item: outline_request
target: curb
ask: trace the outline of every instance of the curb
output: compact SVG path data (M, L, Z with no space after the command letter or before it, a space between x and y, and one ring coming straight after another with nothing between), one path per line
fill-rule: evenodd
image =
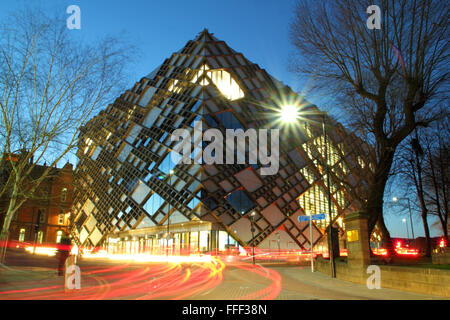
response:
M7 266L2 263L0 263L0 271L9 271L22 273L26 273L27 272L23 270L19 270L11 268Z

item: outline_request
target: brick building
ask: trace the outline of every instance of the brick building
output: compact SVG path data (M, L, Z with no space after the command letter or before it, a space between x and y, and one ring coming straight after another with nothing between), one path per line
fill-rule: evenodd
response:
M72 204L73 184L73 167L71 163L66 163L63 168L55 168L50 172L49 177L42 182L34 196L26 201L15 215L11 223L9 239L15 241L26 243L34 243L35 239L37 244L53 244L58 243L63 235L68 233L68 229L70 208ZM0 202L0 222L2 227L9 199L4 197ZM48 166L35 165L30 177L32 179L38 178Z

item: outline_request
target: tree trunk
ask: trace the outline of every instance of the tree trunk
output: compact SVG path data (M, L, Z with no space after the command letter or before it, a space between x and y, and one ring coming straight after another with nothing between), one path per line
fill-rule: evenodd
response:
M422 174L421 165L419 161L419 155L417 149L415 152L415 158L417 170L417 181L416 185L422 213L422 221L424 226L424 230L426 241L426 253L425 253L427 257L431 257L431 242L428 222L427 219L428 214L428 210L425 203L423 188ZM417 131L416 136L417 138Z
M379 215L378 224L379 227L383 235L383 239L384 247L388 250L389 254L389 257L392 257L395 253L394 249L395 247L393 243L392 239L390 236L390 234L386 226L383 215Z
M369 238L378 221L382 233L382 239L390 256L395 255L394 247L391 240L390 234L384 222L383 213L383 199L385 187L389 176L395 151L395 148L385 148L385 150L380 153L380 158L374 173L374 180L369 190L367 202L365 207L369 217L368 226Z
M4 264L6 260L6 254L7 246L9 238L9 232L3 233L5 232L1 232L0 235L0 263Z
M431 241L430 236L429 227L427 219L427 214L422 213L422 221L424 226L424 230L426 239L426 251L425 253L427 257L431 257Z
M6 252L8 247L9 235L9 230L13 215L14 215L15 211L15 207L18 195L17 185L15 183L14 185L12 195L10 199L8 209L6 213L1 232L0 241L0 263L4 263L6 260Z
M442 228L443 233L443 237L445 241L446 246L449 247L450 247L448 235L448 217L443 217L440 215L439 217Z

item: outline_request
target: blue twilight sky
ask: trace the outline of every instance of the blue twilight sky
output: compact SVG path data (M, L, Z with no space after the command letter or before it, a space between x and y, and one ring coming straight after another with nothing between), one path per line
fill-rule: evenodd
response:
M131 43L135 45L140 52L139 58L134 65L130 65L128 87L153 70L174 52L179 50L205 28L219 39L223 40L235 50L244 54L246 58L262 67L273 76L298 92L303 90L308 79L299 79L288 71L289 58L295 49L290 45L288 32L294 6L296 0L167 0L163 1L147 0L108 1L104 0L1 0L0 5L0 18L28 3L40 6L44 10L60 13L62 17L67 18L66 8L71 5L79 5L81 12L81 30L71 30L87 41L93 41L107 35L126 35ZM408 211L398 207L387 206L387 225L393 237L406 237L406 227L401 218L409 218ZM423 236L423 227L420 219L416 214L413 218L415 236ZM432 236L441 234L437 229L432 229ZM388 202L393 195L388 193L385 198ZM310 99L314 103L320 107L320 103ZM416 202L415 198L411 197L412 204ZM399 193L403 192L399 186ZM328 97L322 97L325 101Z

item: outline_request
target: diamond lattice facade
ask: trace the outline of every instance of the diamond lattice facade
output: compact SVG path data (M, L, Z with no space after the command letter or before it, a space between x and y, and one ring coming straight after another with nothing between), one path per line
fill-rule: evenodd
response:
M328 195L327 180L324 176L324 160L325 142L319 118L301 122L296 129L281 127L276 123L277 111L283 102L289 100L305 106L304 110L318 110L258 66L205 30L119 97L81 130L82 140L77 155L80 159L75 172L77 189L71 214L72 223L71 232L79 245L108 245L115 250L155 252L165 246L179 252L183 250L198 251L222 250L231 245L254 246L261 248L308 249L310 238L309 222L298 222L298 215L328 212ZM255 129L280 127L279 170L274 174L264 175L261 171L265 164L258 163L216 164L203 163L192 153L192 164L174 163L171 153L176 143L171 138L174 131L181 128L193 133L196 122L201 122L204 130L215 127L225 134L226 129ZM343 234L342 216L359 208L358 202L347 191L346 184L353 190L363 193L367 185L364 178L371 165L367 158L369 148L339 124L327 118L327 144L329 155L333 221ZM324 241L324 231L329 222L329 218L314 223L312 233L314 243L318 248ZM203 141L193 141L195 147L205 148L207 144ZM235 159L244 157L238 151ZM247 160L249 150L244 151Z

